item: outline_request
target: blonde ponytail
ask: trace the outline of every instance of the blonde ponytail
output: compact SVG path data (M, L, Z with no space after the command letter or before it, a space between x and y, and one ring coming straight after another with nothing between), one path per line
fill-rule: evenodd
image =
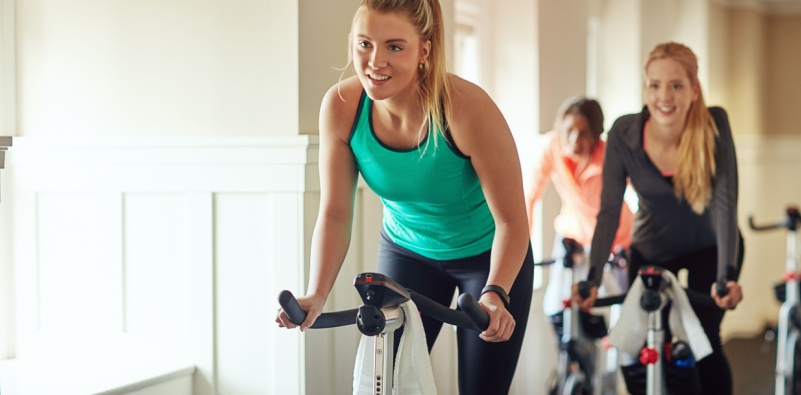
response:
M696 214L702 214L710 202L712 195L712 183L716 173L715 163L717 128L713 118L707 109L697 76L697 59L693 52L687 47L679 43L668 42L656 46L651 52L645 65L646 69L651 62L655 60L669 58L681 63L685 69L692 84L698 87L698 96L689 109L685 126L679 143L678 154L678 164L673 177L674 189L677 198L686 200Z

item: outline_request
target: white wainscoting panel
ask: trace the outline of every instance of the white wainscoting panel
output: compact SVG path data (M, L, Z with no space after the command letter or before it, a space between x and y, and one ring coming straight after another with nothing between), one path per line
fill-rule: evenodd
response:
M317 358L307 358L305 337L297 331L280 330L274 322L278 290L289 289L299 295L305 291L309 244L319 201L317 170L317 139L313 136L284 136L257 138L136 138L59 140L32 138L16 138L14 154L7 156L13 249L15 325L14 352L19 361L59 361L66 355L101 357L112 367L121 360L174 360L198 367L192 380L192 394L303 394L309 386L332 388L332 382L343 379L337 370L321 382L317 371L332 370L329 364L319 365ZM326 341L318 346L330 355L337 355L338 342ZM77 380L93 381L92 373L75 366ZM354 257L361 256L362 241L355 237ZM355 259L350 257L345 270L354 272ZM337 331L318 334L334 340ZM332 300L353 298L332 294ZM342 293L355 294L351 287ZM354 338L353 330L343 336Z
M260 194L241 194L225 193L215 196L216 266L215 274L216 304L217 361L219 378L218 387L221 394L278 393L278 384L283 375L276 373L276 367L283 366L275 353L266 354L265 350L275 349L275 336L264 336L276 331L274 299L278 292L268 292L281 286L275 283L274 268L296 264L292 262L284 262L281 254L274 253L279 249L292 246L291 238L298 239L300 227L296 221L280 221L275 214L282 212L296 213L299 205L297 198ZM273 265L263 265L267 261L274 261Z

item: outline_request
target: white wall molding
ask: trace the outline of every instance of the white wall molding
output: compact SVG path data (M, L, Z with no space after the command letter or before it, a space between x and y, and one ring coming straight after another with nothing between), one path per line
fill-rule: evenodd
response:
M10 146L12 146L12 137L8 136L0 136L0 169L3 169L5 164L5 153Z
M734 137L737 150L738 160L751 163L768 164L779 164L798 165L800 161L798 153L801 148L801 137L793 135L779 135L771 136L749 135L736 135Z
M12 144L12 137L4 136L0 136L0 359L7 358L13 355L13 350L14 334L13 323L14 319L13 308L11 301L13 293L13 271L11 265L11 249L7 241L11 234L10 217L8 208L8 204L2 204L5 199L5 187L8 186L4 184L5 173L6 151Z

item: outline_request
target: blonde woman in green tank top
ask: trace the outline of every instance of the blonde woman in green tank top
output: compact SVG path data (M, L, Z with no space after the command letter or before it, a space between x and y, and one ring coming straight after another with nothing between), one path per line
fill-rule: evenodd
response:
M492 394L507 391L517 361L531 299L531 255L520 164L510 129L494 101L478 86L446 72L443 21L438 0L363 0L355 14L349 39L349 63L356 75L342 80L325 93L320 112L320 168L321 204L312 242L310 279L306 295L297 299L309 316L299 327L305 331L321 313L347 253L351 235L356 184L360 173L384 203L383 233L387 254L406 254L416 263L398 267L393 257L393 276L427 279L415 264L460 268L476 267L473 279L462 284L446 270L429 273L455 288L474 294L491 318L488 330L472 336L477 343L469 349L489 349L473 372L460 372L460 393L475 393L492 385ZM275 320L281 327L295 327L281 310ZM497 351L497 356L512 362L488 361L496 344L506 344ZM493 363L511 372L504 376L488 370ZM472 374L485 381L477 384L461 378ZM460 354L467 353L460 340Z

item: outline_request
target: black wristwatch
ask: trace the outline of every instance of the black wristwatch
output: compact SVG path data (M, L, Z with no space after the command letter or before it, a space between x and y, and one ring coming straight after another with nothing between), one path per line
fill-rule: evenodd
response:
M504 304L504 306L508 309L510 301L510 298L506 291L501 287L496 285L487 285L481 290L481 295L488 292L493 292L497 294L500 298Z

